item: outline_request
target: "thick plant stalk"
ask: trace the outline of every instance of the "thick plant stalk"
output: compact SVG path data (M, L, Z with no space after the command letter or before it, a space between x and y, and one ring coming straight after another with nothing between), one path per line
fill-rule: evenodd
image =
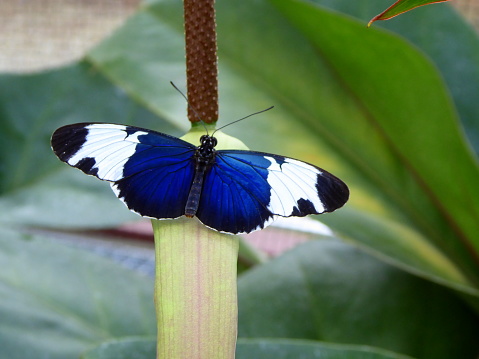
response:
M182 359L186 358L205 359L234 359L237 330L236 264L238 253L238 237L224 234L208 229L195 218L191 219L183 219L164 221L152 220L155 238L156 258L155 303L157 313L158 333L157 359Z
M196 122L200 120L206 123L215 123L218 119L218 101L217 58L216 29L214 5L214 0L184 0L185 41L186 49L187 85L187 95L189 102L188 117L191 122Z
M152 220L155 239L156 262L155 301L158 328L157 359L234 359L237 333L237 262L239 243L238 237L217 232L207 228L195 218L189 219L181 219L164 221ZM192 130L182 138L197 145L204 129L213 132L213 127L218 118L217 62L214 4L214 0L184 0L187 71L188 119L193 123L203 121L206 126L192 126ZM244 149L244 145L217 132L218 150L223 143L226 147Z

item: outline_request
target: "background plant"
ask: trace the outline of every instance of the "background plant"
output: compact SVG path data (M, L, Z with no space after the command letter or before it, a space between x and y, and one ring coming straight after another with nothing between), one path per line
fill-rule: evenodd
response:
M448 5L424 7L390 22L366 30L364 24L384 6L379 2L317 1L313 3L287 0L247 1L222 1L217 3L220 65L220 118L224 123L273 104L276 110L228 129L253 149L280 153L316 163L345 179L352 189L351 205L337 213L320 218L335 230L335 237L312 241L272 261L245 272L239 281L240 316L238 357L262 357L318 352L331 357L400 357L391 351L418 358L473 358L477 355L478 231L478 109L475 98L479 81L477 36ZM93 50L80 63L54 71L26 76L3 75L0 80L0 190L1 250L0 299L0 350L8 359L38 357L39 351L52 358L70 358L98 345L86 358L114 355L114 349L147 351L154 329L151 281L98 258L18 230L33 227L57 229L110 227L133 218L103 185L66 168L52 156L48 144L51 132L62 124L86 121L106 121L135 124L178 135L187 128L184 100L169 87L169 81L184 84L181 4L173 1L148 1L125 25Z

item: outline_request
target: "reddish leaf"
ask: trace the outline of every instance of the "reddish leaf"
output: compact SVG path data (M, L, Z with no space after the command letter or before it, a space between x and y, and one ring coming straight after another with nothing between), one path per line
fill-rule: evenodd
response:
M417 7L434 3L449 1L447 0L399 0L396 2L382 13L372 18L368 24L368 28L375 20L387 20L391 18L413 9Z

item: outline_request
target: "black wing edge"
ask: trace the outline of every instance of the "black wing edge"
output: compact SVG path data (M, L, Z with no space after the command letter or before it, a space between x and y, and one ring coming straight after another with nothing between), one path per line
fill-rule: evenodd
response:
M61 161L67 162L71 157L75 155L85 142L89 130L85 128L93 123L77 123L74 124L63 126L54 131L51 138L51 146L53 151Z
M324 212L329 213L334 211L344 206L348 200L350 195L350 191L348 187L342 180L328 172L318 167L314 166L314 167L318 168L321 172L317 177L316 189L319 197L324 206L325 210Z

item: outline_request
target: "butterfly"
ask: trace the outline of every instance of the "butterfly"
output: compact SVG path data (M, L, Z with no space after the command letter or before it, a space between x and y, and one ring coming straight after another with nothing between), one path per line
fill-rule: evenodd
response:
M318 167L295 159L267 153L239 150L216 150L217 140L213 135L202 135L199 147L170 135L146 129L125 125L101 123L79 123L61 127L53 133L51 141L52 149L59 159L87 174L109 182L116 196L132 211L142 216L157 219L171 219L183 216L196 217L206 226L218 231L232 234L247 233L266 227L278 217L302 216L331 212L344 205L349 197L349 190L346 184L333 175Z

